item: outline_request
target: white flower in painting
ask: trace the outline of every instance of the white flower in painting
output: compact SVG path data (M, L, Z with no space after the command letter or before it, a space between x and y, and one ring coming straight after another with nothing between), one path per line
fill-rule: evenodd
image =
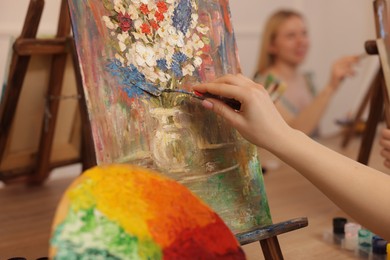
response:
M122 3L123 2L119 0L115 0L114 3L114 10L118 13L122 13L123 15L126 11Z
M164 38L166 37L164 37L167 33L167 31L165 27L161 27L157 29L156 33L159 37Z
M173 26L169 26L167 29L167 31L169 35L173 35L176 34L176 30Z
M128 9L128 13L130 16L130 17L133 21L139 18L139 14L137 9L135 5L129 5Z
M195 50L196 50L200 49L204 47L204 43L203 42L197 34L193 34L192 36L193 46Z
M188 45L184 46L183 50L182 50L185 55L189 58L192 58L193 56L193 49L191 45Z
M209 30L209 28L204 26L197 26L196 29L198 32L204 35L206 35Z
M147 5L148 5L148 10L154 10L158 7L157 6L155 2L156 1L149 1Z
M139 66L143 67L146 65L150 67L156 66L157 64L155 57L155 54L153 48L149 46L146 46L139 42L137 42L136 45L136 54L137 52L136 62Z
M126 49L126 44L123 42L119 42L118 44L121 52L125 51Z
M193 61L193 65L196 67L199 67L202 63L202 59L199 57L195 57Z
M157 44L153 46L154 52L155 52L156 60L160 59L161 58L165 58L165 50L166 42L165 44L161 43L162 44Z
M124 58L117 53L116 55L115 53L115 58L121 62L123 64L124 62Z
M129 49L125 56L126 56L127 62L129 64L126 64L127 66L131 64L134 64L136 59L136 56L134 48L130 48L132 49Z
M129 37L129 33L127 32L122 32L122 33L117 35L117 39L122 42L125 42Z
M154 13L150 12L148 15L148 19L151 20L155 19L154 18ZM150 10L150 9L149 8L149 10Z
M123 52L126 48L127 47L125 41L126 43L126 41L129 37L129 36L128 32L123 32L122 34L118 34L117 37L119 45L121 52Z
M136 40L140 40L141 39L144 43L145 41L145 43L149 41L145 35L145 34L140 33L132 32L132 34Z
M176 49L171 46L167 45L165 51L165 58L167 61L168 66L170 69L170 64L172 64L173 59L173 55L175 51L175 50Z
M191 25L190 25L193 30L197 25L198 23L198 14L194 13L191 15Z
M168 41L169 45L174 46L178 46L176 47L182 48L185 44L184 40L184 36L183 34L179 35L181 34L172 34L168 36Z
M135 5L139 6L140 4L140 0L132 0L132 4Z
M141 31L141 27L143 23L144 22L140 19L136 20L134 20L133 23L134 28L138 31Z
M198 10L198 7L195 1L191 1L191 5L193 9L194 8L196 10Z
M194 71L195 71L195 67L193 65L189 64L185 65L182 69L183 75L185 76L187 75L192 76Z
M165 83L169 81L171 77L170 75L165 73L161 71L158 72L160 82Z
M159 79L159 74L157 74L154 70L154 68L149 67L145 67L142 72L143 72L146 78L154 83Z
M119 25L115 25L108 16L103 16L102 18L105 23L107 27L108 28L112 30L115 30L118 26Z

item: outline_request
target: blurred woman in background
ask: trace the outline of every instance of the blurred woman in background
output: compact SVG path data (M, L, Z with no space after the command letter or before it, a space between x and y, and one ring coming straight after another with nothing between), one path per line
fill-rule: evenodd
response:
M270 16L263 31L262 39L258 63L253 80L266 86L270 85L264 81L271 79L275 82L283 82L286 87L276 103L277 109L288 124L292 127L299 130L308 135L313 136L317 135L317 130L318 124L327 106L343 79L354 74L353 66L359 61L359 56L349 56L343 57L336 61L332 66L329 81L318 94L309 73L304 73L300 70L300 66L304 61L307 55L310 45L307 26L303 16L298 12L291 10L280 10Z

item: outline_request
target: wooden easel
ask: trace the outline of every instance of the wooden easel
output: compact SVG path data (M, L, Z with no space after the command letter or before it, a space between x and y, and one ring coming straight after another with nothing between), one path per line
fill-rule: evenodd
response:
M46 117L43 123L38 152L36 158L36 164L32 167L15 172L3 173L0 172L0 179L7 183L18 181L24 181L30 184L42 184L46 179L53 168L78 162L81 160L83 164L83 168L88 168L96 164L91 135L91 130L87 114L82 87L80 71L72 38L69 37L70 33L70 21L67 2L63 0L61 4L57 33L54 39L37 39L36 36L44 6L44 0L31 0L29 6L21 34L15 42L13 46L13 53L8 80L0 110L0 159L3 158L5 147L7 142L22 88L23 82L26 75L31 56L34 55L52 55L51 67L47 97ZM82 125L82 145L81 158L78 159L51 163L50 160L56 123L63 80L67 56L70 52L72 54L79 96Z
M379 15L380 9L381 8L387 12L387 5L386 0L374 0L373 3L376 28L377 40L370 40L365 43L365 49L368 55L378 55L381 60L381 65L365 97L358 110L351 128L349 128L344 137L342 145L344 147L347 145L351 137L354 133L354 130L362 115L367 105L369 105L369 113L362 139L357 161L364 164L368 164L369 159L378 124L381 122L384 116L387 127L390 127L390 111L389 92L386 85L390 83L385 81L385 73L390 73L390 71L384 69L389 66L384 59L386 53L383 36L381 34L384 29L380 27L385 23L382 19L388 21L386 13Z

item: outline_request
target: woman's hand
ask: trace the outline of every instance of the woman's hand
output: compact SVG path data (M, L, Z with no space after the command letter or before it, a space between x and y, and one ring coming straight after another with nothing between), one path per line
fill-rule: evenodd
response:
M240 111L235 111L227 105L220 101L215 99L207 99L202 102L204 107L213 111L224 118L235 128L239 131L244 138L256 145L270 150L278 144L286 133L291 129L283 119L275 107L269 95L262 85L256 83L242 75L226 75L212 82L199 85L192 88L196 91L203 93L209 93L225 97L234 99L241 102L241 107Z
M384 165L388 168L390 168L390 129L384 128L386 129L382 129L380 139L380 146L382 146L382 149L380 153L381 155L384 159Z
M336 90L339 86L342 81L347 77L352 76L355 74L354 67L359 61L361 56L357 55L353 55L355 56L347 56L339 59L333 64L331 73L331 77L329 82L329 86L332 90Z

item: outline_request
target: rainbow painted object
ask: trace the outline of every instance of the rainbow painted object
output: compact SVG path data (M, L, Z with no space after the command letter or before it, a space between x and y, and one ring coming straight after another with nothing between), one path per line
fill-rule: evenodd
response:
M109 165L96 167L87 171L73 182L64 195L57 210L53 226L50 255L54 259L225 259L245 259L245 256L236 239L220 217L182 185L150 170L136 166L128 165Z

